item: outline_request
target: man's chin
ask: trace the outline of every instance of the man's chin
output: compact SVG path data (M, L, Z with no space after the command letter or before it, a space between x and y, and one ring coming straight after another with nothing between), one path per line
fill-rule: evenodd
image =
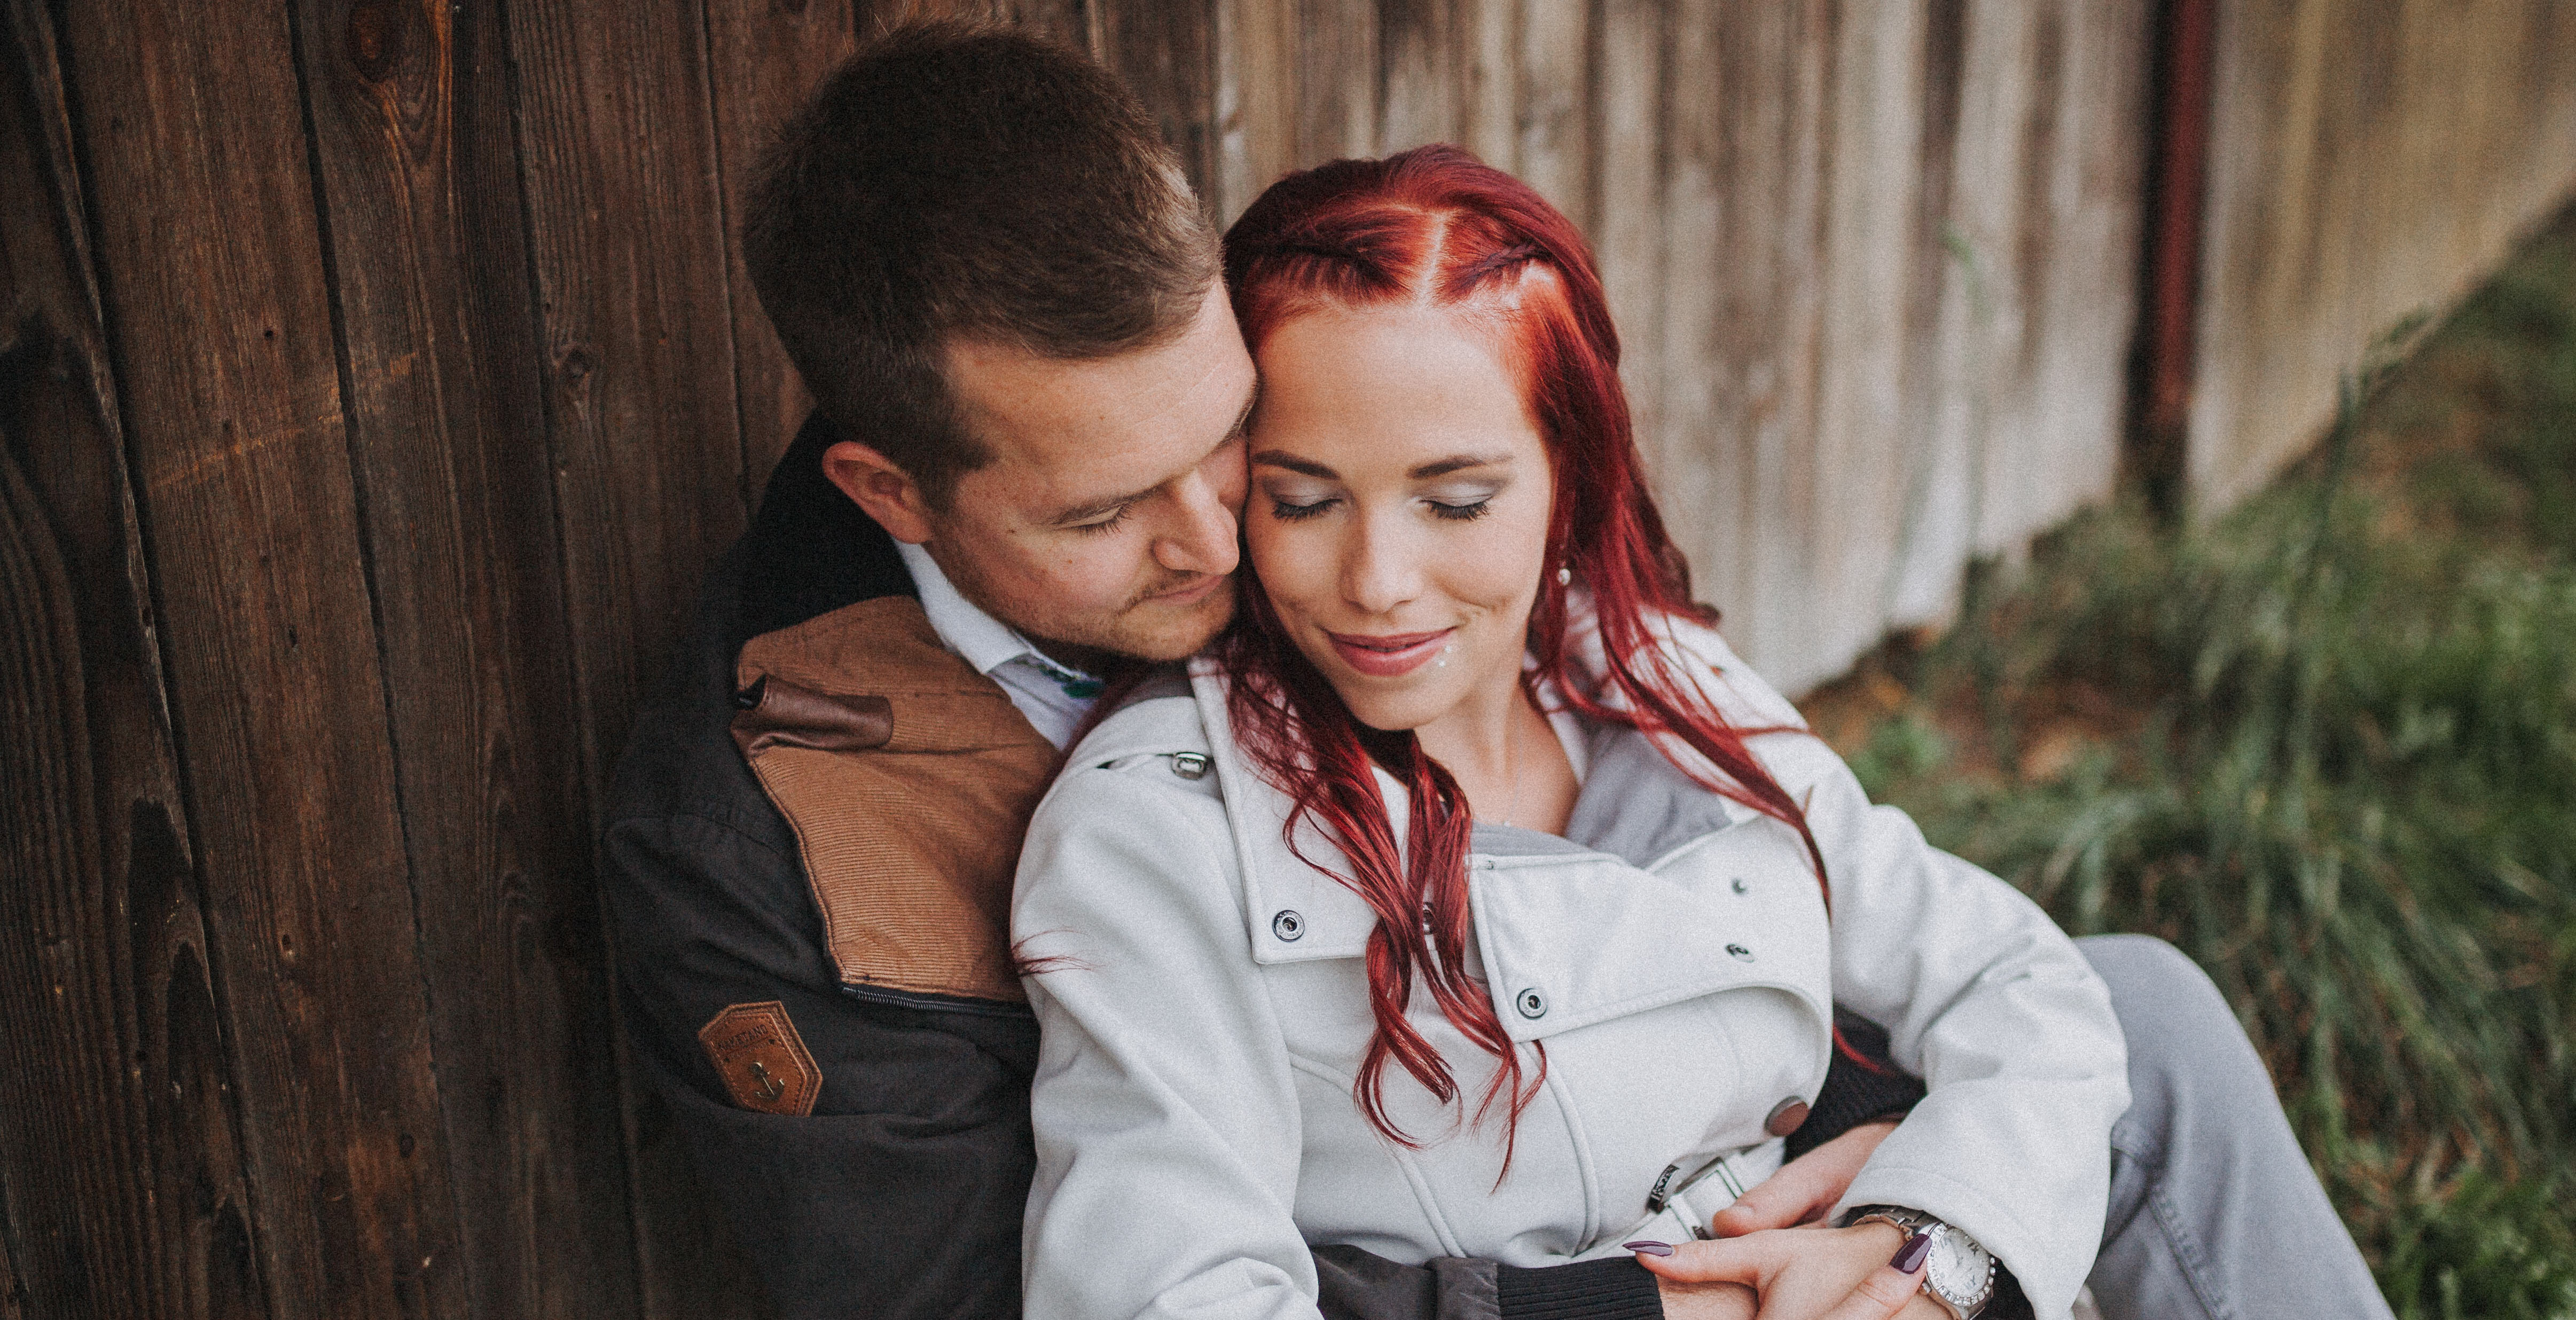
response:
M1155 621L1150 616L1157 612L1150 600L1130 613L1137 625L1129 635L1121 637L1114 649L1132 658L1155 662L1181 661L1201 651L1225 629L1232 619L1235 606L1235 593L1230 586L1220 588L1207 599L1172 617Z

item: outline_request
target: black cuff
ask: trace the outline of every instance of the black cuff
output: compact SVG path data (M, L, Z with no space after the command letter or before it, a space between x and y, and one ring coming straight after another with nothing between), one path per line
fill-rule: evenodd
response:
M1995 1290L1978 1320L2035 1320L2035 1310L2012 1272L1998 1261L1995 1270Z
M1925 1085L1890 1062L1888 1034L1883 1028L1846 1010L1836 1009L1836 1029L1843 1041L1875 1065L1877 1070L1855 1062L1839 1046L1833 1050L1827 1076L1805 1122L1787 1138L1785 1158L1793 1159L1861 1124L1907 1112L1926 1095Z
M1630 1258L1613 1258L1545 1268L1498 1266L1496 1282L1498 1309L1502 1320L1662 1320L1663 1312L1657 1278Z

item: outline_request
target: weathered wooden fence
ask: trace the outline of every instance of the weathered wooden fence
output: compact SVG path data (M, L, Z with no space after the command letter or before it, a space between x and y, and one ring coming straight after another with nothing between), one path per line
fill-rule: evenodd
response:
M860 0L10 0L0 76L0 564L0 1317L694 1317L760 1313L651 1099L624 1085L590 859L591 817L638 693L804 407L733 254L733 200L767 125L893 8ZM1595 236L1628 340L1628 374L1669 514L1741 645L1790 686L1829 674L1891 621L1937 616L1966 554L2011 544L2113 484L2138 288L2158 15L2198 0L1336 0L964 0L1095 50L1154 107L1212 207L1229 216L1285 167L1451 138L1536 181ZM2476 6L2509 41L2488 49L2411 0L2394 27L2366 5L2221 5L2202 362L2213 486L2237 490L2323 416L2316 366L2349 351L2348 323L2456 287L2570 177L2569 20L2546 0ZM2384 192L2387 142L2404 143L2417 192ZM2297 245L2335 271L2331 285L2275 267ZM2405 69L2403 96L2348 83L2357 68ZM2334 53L2347 27L2376 33L2367 66ZM2308 355L2276 370L2261 345L2286 332ZM2295 140L2339 144L2270 165Z
M2339 378L2410 317L2447 308L2563 198L2576 174L2576 5L2560 0L2247 0L2219 6L2207 195L2189 415L2188 476L2200 502L2220 507L2251 491L2314 441L2330 414Z

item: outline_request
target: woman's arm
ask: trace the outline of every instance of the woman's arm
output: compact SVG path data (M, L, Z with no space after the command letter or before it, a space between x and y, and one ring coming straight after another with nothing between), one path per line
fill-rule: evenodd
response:
M1819 738L1785 732L1752 739L1753 749L1807 816L1829 874L1835 1002L1887 1027L1893 1061L1923 1078L1930 1092L1871 1156L1835 1207L1891 1203L1931 1213L1971 1234L2010 1269L2041 1316L2065 1315L2098 1249L2108 1193L2109 1130L2128 1106L2124 1043L2105 987L2070 941L2038 907L1997 877L1930 846L1904 812L1873 805L1847 767ZM1791 723L1795 712L1710 635L1707 648L1738 707L1729 715L1747 723Z
M1909 817L1892 808L1874 807L1839 758L1812 737L1782 737L1773 770L1803 800L1831 877L1835 1000L1887 1026L1894 1061L1925 1079L1929 1093L1871 1157L1836 1207L1888 1203L1923 1210L1967 1231L2010 1269L2042 1315L2064 1314L2097 1253L2108 1194L2110 1127L2128 1107L2124 1044L2104 986L2069 940L2033 903L1996 877L1928 845Z
M1041 968L1026 979L1042 1033L1031 1107L1038 1156L1024 1236L1026 1314L1031 1317L1316 1317L1314 1262L1292 1219L1301 1141L1299 1113L1281 1033L1250 955L1221 803L1162 772L1154 768L1069 770L1035 814L1022 857L1012 928L1022 956Z

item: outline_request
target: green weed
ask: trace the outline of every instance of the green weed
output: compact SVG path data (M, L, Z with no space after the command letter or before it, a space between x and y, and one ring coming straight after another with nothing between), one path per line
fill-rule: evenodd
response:
M2174 941L2211 972L2271 1066L2295 1126L2402 1317L2576 1317L2576 1233L2568 1228L2576 1165L2576 221L2557 226L2402 363L2362 372L2329 441L2271 489L2219 519L2162 527L2135 506L2090 513L2052 535L2023 567L1974 573L1958 626L1928 647L1878 656L1867 721L1837 736L1874 795L1910 810L1935 840L2022 885L2073 932L2146 931Z

